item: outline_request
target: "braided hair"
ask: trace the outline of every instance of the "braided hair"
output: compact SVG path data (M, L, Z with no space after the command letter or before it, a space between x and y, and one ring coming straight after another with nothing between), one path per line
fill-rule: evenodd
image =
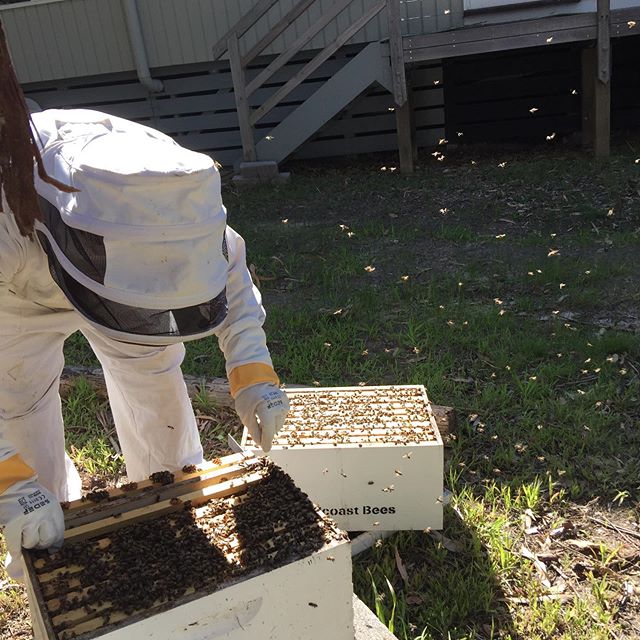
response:
M62 191L71 192L76 190L48 176L45 170L31 123L29 112L12 64L3 28L0 21L0 190L4 191L8 205L14 216L20 232L24 237L33 234L34 222L41 219L34 182L34 162L37 167L38 175L43 181L56 187ZM0 212L2 212L2 200L0 200Z

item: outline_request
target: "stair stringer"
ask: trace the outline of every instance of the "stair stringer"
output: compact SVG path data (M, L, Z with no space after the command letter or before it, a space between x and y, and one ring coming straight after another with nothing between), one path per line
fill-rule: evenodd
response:
M378 82L387 90L392 91L392 83L388 45L380 42L374 42L369 44L304 102L256 144L257 160L274 160L280 163L374 82Z

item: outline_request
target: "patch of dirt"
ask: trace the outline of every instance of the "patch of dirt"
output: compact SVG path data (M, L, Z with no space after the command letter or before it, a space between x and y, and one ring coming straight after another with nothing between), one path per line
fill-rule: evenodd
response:
M593 599L593 579L607 580L609 611L625 633L625 638L640 638L640 505L628 510L614 509L601 509L595 501L584 506L573 506L561 516L551 512L538 517L529 512L523 514L524 539L520 552L523 558L533 563L536 577L539 582L542 600L554 600L562 602L576 598ZM528 600L513 592L506 600L517 605L529 605Z
M556 260L612 274L610 287L601 287L602 294L585 309L571 308L569 299L563 308L577 319L606 328L637 332L640 326L640 315L636 310L640 285L640 262L636 258L640 236L640 174L632 158L615 155L608 167L598 167L579 149L504 149L488 146L463 146L444 151L447 162L440 162L424 151L414 176L403 176L388 170L396 162L388 155L291 164L294 175L313 184L318 175L316 199L297 194L288 201L283 201L281 216L292 226L318 226L318 231L342 224L354 232L353 250L364 247L379 269L367 276L367 286L397 281L396 253L403 252L402 269L414 268L410 276L426 280L482 268L488 286L501 289L499 296L530 294L527 283L517 284L516 276L525 274L532 264L544 271ZM290 287L294 286L298 303L304 304L305 288L293 285L283 277L263 283L268 305L292 304ZM359 230L374 221L382 223L388 235L360 241ZM547 289L549 306L568 291L559 291L556 281ZM326 209L332 190L335 203ZM511 282L503 282L507 276L514 276Z
M32 640L33 636L31 624L29 616L29 611L26 607L19 611L12 613L6 624L0 628L0 640Z

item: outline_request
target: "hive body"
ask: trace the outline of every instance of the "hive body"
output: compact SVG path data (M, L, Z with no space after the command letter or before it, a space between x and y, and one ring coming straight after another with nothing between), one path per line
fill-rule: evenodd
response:
M148 639L226 640L321 639L353 640L351 557L347 538L317 511L284 473L268 462L231 456L199 472L176 474L175 482L161 486L148 482L127 493L115 491L98 505L72 503L66 513L67 527L65 547L56 555L30 551L26 556L30 604L36 640L100 639L119 640Z
M406 530L442 527L443 459L443 445L424 386L404 386L302 389L288 390L291 410L284 427L276 437L269 457L290 475L318 506L347 531ZM260 454L245 430L241 447Z

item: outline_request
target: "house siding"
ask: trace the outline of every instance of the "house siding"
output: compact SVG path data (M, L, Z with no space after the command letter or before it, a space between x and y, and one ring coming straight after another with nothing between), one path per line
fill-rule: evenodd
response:
M28 83L136 70L129 41L125 19L120 0L50 0L46 2L24 3L0 7L0 17L3 22L17 75L22 83ZM202 63L212 60L212 47L258 0L137 0L149 65L153 68ZM404 35L426 33L462 26L462 0L403 0L401 4L402 28ZM304 47L306 51L318 50L333 42L337 36L375 4L375 0L352 0L354 1ZM283 52L333 5L333 0L317 1L262 53L266 55ZM297 0L281 0L241 38L241 51L246 52L256 43L296 4ZM362 44L388 38L386 11L382 11L350 40L350 44Z

